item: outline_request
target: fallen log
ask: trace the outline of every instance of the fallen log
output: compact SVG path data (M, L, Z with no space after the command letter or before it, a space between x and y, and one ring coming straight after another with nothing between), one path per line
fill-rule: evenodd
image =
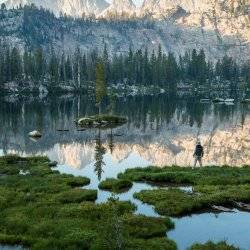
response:
M213 204L212 209L217 210L223 212L234 212L232 209L221 206L218 206L214 205Z
M250 211L250 204L248 204L241 202L234 202L235 205L239 208L243 210Z

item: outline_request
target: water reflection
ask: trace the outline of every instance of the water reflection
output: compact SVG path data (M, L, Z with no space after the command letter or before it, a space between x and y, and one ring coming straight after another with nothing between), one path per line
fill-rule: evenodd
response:
M98 129L98 137L96 138L95 149L95 161L94 165L95 167L95 171L97 175L99 180L101 180L102 175L103 171L103 166L105 166L104 157L105 152L106 154L106 148L102 145L101 136L101 129Z
M139 166L144 162L159 165L189 165L193 164L193 150L198 136L205 147L204 164L235 165L250 164L250 141L247 136L250 132L249 113L249 106L238 104L231 106L199 102L199 97L185 96L180 98L162 95L155 97L132 97L116 100L112 107L112 112L128 117L128 124L115 129L101 131L97 130L77 131L73 121L80 116L91 115L97 112L94 101L84 96L73 96L55 97L42 100L34 97L22 98L15 100L4 97L0 101L0 148L4 153L11 152L16 152L24 154L46 154L61 164L68 165L76 169L86 168L91 163L93 167L100 179L106 164L110 164L114 167L130 158L130 154L137 157L138 161L131 161L130 166ZM35 129L43 131L43 138L37 142L32 141L27 137L27 133ZM110 109L108 103L106 109ZM58 130L68 130L64 132ZM111 159L111 163L106 159Z
M241 250L245 250L249 249L250 245L249 236L249 229L250 213L235 210L235 213L221 213L217 214L211 213L198 214L184 217L179 219L173 219L175 226L175 230L173 230L168 233L168 237L176 242L179 250L185 250L193 244L198 242L199 243L205 243L209 240L214 242L227 241L228 243L240 248Z

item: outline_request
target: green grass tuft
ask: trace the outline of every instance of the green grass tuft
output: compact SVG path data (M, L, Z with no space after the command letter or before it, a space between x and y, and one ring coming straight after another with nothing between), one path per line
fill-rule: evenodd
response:
M128 190L129 189L133 186L133 184L130 180L118 179L110 178L103 181L99 184L99 188L103 190L105 190L112 191L117 193Z

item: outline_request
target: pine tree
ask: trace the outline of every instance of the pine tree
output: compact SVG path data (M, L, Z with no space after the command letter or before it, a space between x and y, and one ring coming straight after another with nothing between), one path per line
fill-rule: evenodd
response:
M2 49L0 52L0 88L1 88L4 82L4 55ZM1 47L1 43L0 45Z
M26 49L23 55L23 64L24 78L27 80L29 78L30 74L29 63L29 59L30 61L29 55L27 50Z
M103 99L107 94L106 84L105 79L105 69L104 65L102 61L101 61L96 64L96 82L95 88L96 96L96 102L99 108L99 115L101 112L101 103Z
M156 83L161 86L164 80L163 79L163 64L162 66L163 62L163 56L162 49L161 45L159 45L158 50L158 55L156 63Z
M13 80L17 80L21 78L22 72L21 61L21 57L19 51L16 47L14 47L11 52L10 63L10 71L11 71L10 75L11 75L10 79Z
M169 84L169 90L174 91L175 91L177 87L176 84L178 80L179 76L179 72L178 65L176 61L175 57L173 53L169 53L167 60L166 71L166 75L167 81Z
M198 71L197 69L198 59L197 53L196 49L193 49L191 58L191 62L189 66L189 73L191 80L195 81L194 80L196 79Z
M50 79L52 86L54 86L58 84L59 80L59 64L58 59L55 54L56 53L52 52L52 55L50 59L48 69L49 67L49 73Z
M205 83L206 82L207 70L207 66L205 53L203 49L202 49L197 57L197 81L201 84Z
M69 56L68 56L66 61L65 64L65 80L68 81L72 80L72 66L71 61Z
M73 71L73 75L74 81L77 85L79 89L81 85L81 76L80 72L81 58L81 53L79 48L76 48L76 50L74 54Z
M45 73L46 69L45 64L45 59L44 55L43 50L42 48L39 48L35 50L34 55L35 64L33 65L35 65L34 74L35 74L34 76L35 80L40 80L44 78Z
M60 63L60 67L59 78L60 82L65 82L66 78L65 65L65 57L64 52L61 57Z
M127 62L127 70L128 80L129 84L132 84L133 83L134 73L133 74L134 70L134 57L133 52L131 47L130 46L129 51Z
M144 85L148 85L149 84L150 72L149 60L148 55L148 49L146 48L144 52L143 65L142 78L142 82Z
M151 76L150 83L153 84L157 84L157 61L154 50L153 50L150 61L150 66Z
M106 82L109 82L110 78L110 64L108 51L106 42L105 44L104 42L104 47L102 59L105 67L105 70Z

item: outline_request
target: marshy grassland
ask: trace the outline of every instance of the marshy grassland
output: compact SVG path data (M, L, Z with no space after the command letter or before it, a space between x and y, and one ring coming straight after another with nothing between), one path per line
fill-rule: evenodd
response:
M135 206L129 202L123 202L113 199L103 204L98 205L94 203L97 197L97 190L90 190L82 188L89 183L90 179L82 177L74 177L69 175L61 174L48 166L49 160L45 157L22 158L17 156L0 157L0 208L1 212L0 221L0 244L19 245L32 249L171 249L176 249L176 243L166 238L166 232L175 227L169 218L156 218L134 215Z
M234 201L250 201L250 168L209 167L195 170L176 167L159 169L152 167L141 169L137 168L126 171L116 179L108 179L100 183L99 188L115 192L121 192L132 187L134 181L146 182L176 185L192 185L194 189L191 193L186 192L174 187L167 189L145 190L133 195L144 202L154 205L156 210L164 217L149 217L134 214L136 207L129 201L120 201L111 197L106 203L94 204L98 194L98 190L91 190L83 187L90 183L90 179L83 177L76 177L60 173L49 166L49 159L45 157L24 158L12 155L0 157L0 245L18 245L30 249L154 249L162 249L173 250L177 249L176 243L166 237L166 233L174 228L174 224L168 216L178 216L200 211L207 208L212 204L225 205L232 205ZM223 242L216 244L209 242L204 245L198 244L192 245L191 250L233 250L238 249Z

